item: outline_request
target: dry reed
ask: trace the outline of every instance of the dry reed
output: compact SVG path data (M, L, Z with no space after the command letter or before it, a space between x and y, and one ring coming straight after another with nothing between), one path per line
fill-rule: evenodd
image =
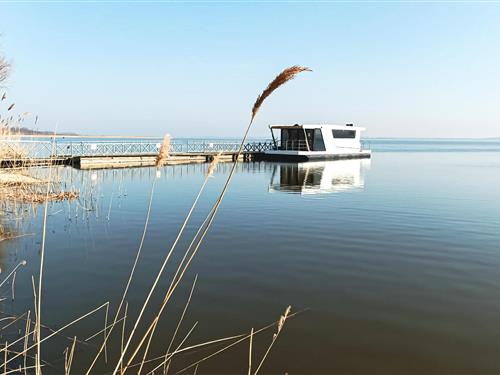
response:
M262 367L271 349L275 343L279 335L282 330L287 319L289 318L291 310L291 306L288 306L283 315L281 315L279 320L278 323L277 331L273 336L272 340L254 373L254 375L257 375L259 371Z
M4 82L7 78L9 74L10 69L10 65L7 61L3 56L0 56L0 83ZM2 98L2 102L5 98L5 94L3 94Z
M310 71L310 69L297 66L293 66L282 71L266 88L258 97L252 109L252 115L243 137L236 157L228 177L219 196L204 222L206 227L200 226L201 233L191 254L185 265L180 264L176 274L180 271L178 280L167 293L159 312L161 312L176 288L197 252L207 233L212 224L234 174L238 160L242 153L244 144L247 138L249 131L257 113L265 100L274 91L279 87L294 78L299 72ZM123 351L113 372L115 375L121 367L125 355L144 312L173 251L195 206L201 192L204 188L208 177L208 173L205 181L182 226L173 245L167 255L150 290L132 330ZM151 331L153 333L158 321L155 319L142 339L138 347L134 352L135 354ZM186 255L190 249L188 248Z
M275 78L257 98L252 109L252 115L251 120L253 121L256 115L264 101L268 97L278 88L287 82L293 79L299 73L308 71L312 71L310 68L298 66L297 65L285 69L278 75Z
M237 340L223 347L195 362L183 368L173 375L182 373L217 355L235 346L236 345L241 343L252 337L273 327L278 325L280 320L276 321L278 322L274 322L256 330L255 330L249 334L244 334L236 336L232 336ZM289 319L301 313L303 311L299 311L294 313L290 313L286 318ZM192 349L189 347L184 349L184 351ZM198 348L197 344L194 348Z
M139 326L143 314L148 304L166 265L178 243L204 189L208 180L213 174L219 162L220 154L214 156L209 166L203 183L170 249L167 254L155 280L149 291L136 320L132 322L132 331L125 338L125 319L129 305L125 303L125 314L123 318L118 320L119 314L122 307L140 255L148 224L154 187L151 192L147 215L143 233L135 261L119 306L112 324L108 325L107 318L108 302L101 306L66 325L46 337L41 338L41 307L43 260L47 214L47 202L51 199L64 199L71 196L71 192L59 192L52 196L50 192L51 178L43 182L46 186L45 199L35 200L39 203L45 203L43 225L42 248L38 289L37 294L33 279L33 286L35 305L35 320L34 329L30 330L30 323L27 322L25 335L20 339L24 340L23 350L4 362L4 366L21 355L24 357L24 371L34 367L27 366L26 360L28 351L35 349L36 373L41 374L42 363L41 352L41 344L62 330L94 313L98 310L106 307L106 316L103 330L99 332L104 334L104 339L101 347L87 373L91 371L92 367L102 351L107 358L106 344L116 323L123 319L123 323L120 356L113 373L122 373L131 367L137 366L130 364L143 345L147 344L139 364L139 374L148 361L147 354L158 322L165 307L180 283L212 224L234 174L238 160L255 117L265 100L279 87L294 78L298 73L311 70L303 67L295 66L286 69L277 76L257 98L252 109L252 115L241 142L240 147L229 174L216 201L197 231L185 252L166 293L160 308L140 342L131 355L128 361L124 361L134 335ZM162 360L159 366L168 366L174 355L198 346L182 347L198 323L197 321L174 350L170 352L192 296L194 288L194 283L189 297L166 352L163 356L158 358ZM252 361L252 349L253 337L264 329L252 330L249 335L239 335L236 342L185 368L181 371L194 367L196 371L200 363L243 340L250 339L249 358L249 373L251 373ZM277 325L277 330L255 373L259 371L282 329L286 320L291 316L289 307L281 317L279 321L272 325ZM156 160L156 167L163 165L169 157L170 149L170 136L165 135ZM67 348L64 363L65 373L69 374L75 350L76 336L71 349ZM30 346L27 339L31 335L35 336L34 344ZM17 185L8 186L9 190ZM9 349L6 343L5 353Z
M207 173L208 176L212 176L219 162L221 153L220 152L216 155L215 155L210 163L208 168Z
M166 134L163 139L163 141L160 148L159 153L157 157L155 165L158 167L164 164L168 158L169 157L170 149L171 145L170 136L169 134Z

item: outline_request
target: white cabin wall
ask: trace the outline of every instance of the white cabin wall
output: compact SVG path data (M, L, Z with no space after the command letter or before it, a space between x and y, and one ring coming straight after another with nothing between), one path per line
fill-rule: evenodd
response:
M356 137L351 139L347 138L333 138L332 128L326 127L321 127L327 153L328 152L339 151L342 149L354 149L358 150L361 148L361 144L360 140L361 132L360 130L356 130ZM347 130L352 130L350 129L344 129Z
M326 152L333 152L335 149L335 140L334 140L332 132L330 128L324 127L322 125L321 129L325 146Z

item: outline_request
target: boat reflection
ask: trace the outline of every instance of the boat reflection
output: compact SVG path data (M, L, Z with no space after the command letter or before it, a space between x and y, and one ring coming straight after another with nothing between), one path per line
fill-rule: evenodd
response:
M305 195L321 194L341 192L354 189L362 189L364 186L364 173L370 166L370 159L352 159L350 160L322 161L314 162L276 164L273 170L269 190L271 192L299 193Z

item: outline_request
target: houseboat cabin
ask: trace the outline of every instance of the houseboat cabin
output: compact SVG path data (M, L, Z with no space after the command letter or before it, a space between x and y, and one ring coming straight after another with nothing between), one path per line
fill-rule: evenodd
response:
M283 160L300 161L315 160L338 159L368 158L372 155L370 150L363 149L361 141L361 132L365 130L364 128L356 127L351 124L343 125L301 124L303 125L272 125L270 128L274 144L273 149L265 151L266 158L274 160Z

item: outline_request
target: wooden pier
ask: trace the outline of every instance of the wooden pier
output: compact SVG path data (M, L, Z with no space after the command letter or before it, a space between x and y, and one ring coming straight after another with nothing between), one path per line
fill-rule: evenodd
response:
M122 168L154 166L161 146L161 140L121 141L97 141L87 140L83 141L65 140L48 141L30 140L12 141L0 140L4 149L11 144L13 154L24 155L20 157L0 159L0 167L6 168L13 167L33 167L55 165L68 165L83 169ZM201 163L210 162L217 154L222 162L235 161L241 143L234 141L197 140L186 140L178 141L172 140L169 157L166 161L165 165L176 164ZM273 147L273 141L254 141L245 144L239 160L244 161L250 161L265 151Z
M90 157L80 157L72 158L69 164L80 169L93 169L122 168L155 166L156 162L156 155L152 156L112 156ZM168 165L188 164L197 163L206 163L212 161L216 154L210 153L176 153L169 156L163 164ZM238 153L220 153L219 158L220 162L234 162ZM240 155L239 160L245 162L254 160L256 153L249 153L247 152Z

